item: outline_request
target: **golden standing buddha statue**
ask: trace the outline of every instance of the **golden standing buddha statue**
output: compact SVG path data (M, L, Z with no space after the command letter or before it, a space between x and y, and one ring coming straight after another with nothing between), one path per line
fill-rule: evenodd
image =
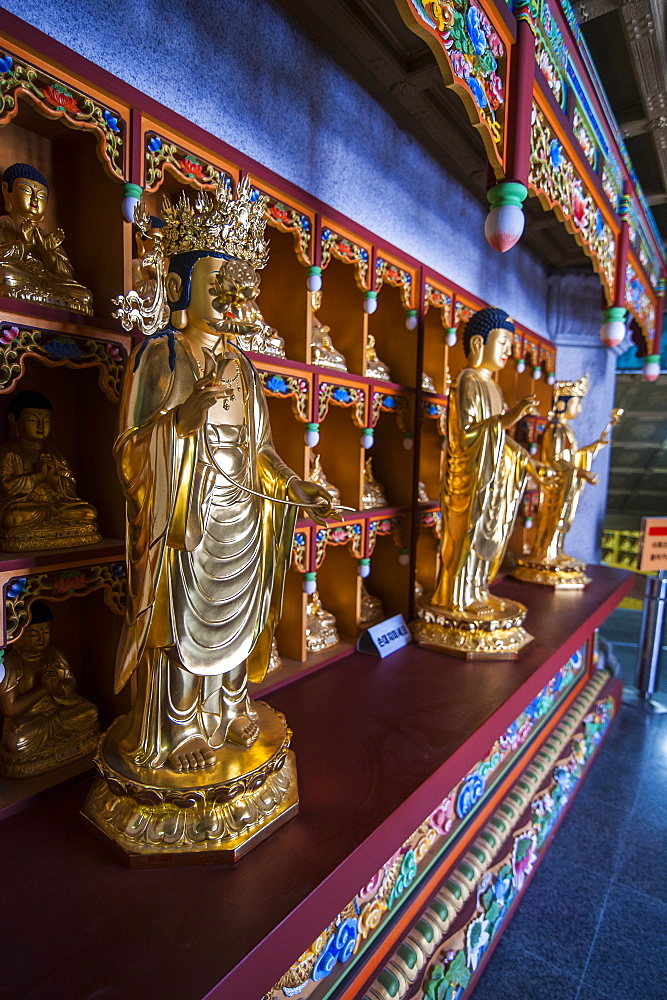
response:
M589 389L589 378L586 374L576 381L558 381L554 386L553 409L542 437L540 458L544 464L553 470L557 483L554 489L541 488L534 541L529 555L520 559L512 575L520 579L560 589L583 589L590 580L586 575L586 563L564 553L563 548L566 536L572 525L585 484L597 485L598 478L591 470L592 463L599 452L608 442L608 434L612 426L618 423L623 413L622 409L613 409L610 421L598 440L580 449L569 423L581 413L582 401Z
M527 611L521 604L499 598L489 593L489 584L500 566L513 526L528 471L539 480L552 474L531 459L530 454L505 433L525 415L536 411L537 398L529 395L507 411L502 393L492 376L504 367L511 354L514 323L504 310L487 307L473 314L466 326L463 345L470 365L460 373L450 394L447 421L447 443L441 492L442 529L441 540L441 569L434 594L421 605L414 632L420 645L465 658L513 658L531 638L521 625Z
M45 602L35 601L30 608L30 620L19 639L9 646L4 655L4 676L0 681L0 709L4 718L0 751L0 774L12 778L30 777L59 768L93 752L98 740L98 713L94 705L76 694L76 682L69 666L61 651L50 645L52 614Z
M84 807L83 814L121 847L134 864L147 856L215 852L223 860L234 860L296 812L298 801L294 760L286 720L263 703L250 700L247 681L260 682L268 669L275 625L280 615L284 577L289 565L296 512L303 505L318 523L335 514L329 494L322 487L303 480L282 462L273 447L266 402L257 370L227 336L238 331L257 290L257 269L265 265L269 248L264 238L266 197L254 200L246 178L233 195L222 183L213 194L199 192L194 208L184 194L175 207L165 198L161 253L170 262L164 285L170 304L170 324L142 344L129 361L121 401L115 455L128 513L129 602L117 657L117 691L136 676L137 695L130 713L116 720L103 738L97 760L101 773Z
M62 455L48 443L52 422L52 403L42 392L22 390L13 397L9 406L10 440L0 443L0 549L7 551L20 551L69 547L98 542L102 539L97 529L95 508L77 497L75 481L71 469Z
M92 314L92 293L73 279L73 269L62 247L64 234L61 228L49 233L44 232L40 225L44 218L48 202L49 191L47 179L35 167L25 163L14 163L3 172L2 185L6 215L0 217L0 295L64 308L88 315Z

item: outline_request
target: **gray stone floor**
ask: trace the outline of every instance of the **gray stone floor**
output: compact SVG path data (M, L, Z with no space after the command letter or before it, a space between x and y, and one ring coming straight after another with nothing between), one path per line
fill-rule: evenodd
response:
M653 716L627 705L622 710L552 844L473 993L471 1000L657 1000L667 999L667 715ZM624 684L632 684L641 612L616 610L601 631L613 644ZM662 654L661 700L667 704L667 657Z

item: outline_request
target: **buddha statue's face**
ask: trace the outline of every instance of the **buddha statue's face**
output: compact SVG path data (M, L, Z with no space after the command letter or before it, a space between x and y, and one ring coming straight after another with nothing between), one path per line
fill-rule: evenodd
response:
M569 400L565 409L564 416L566 420L573 420L581 413L582 407L582 398L578 396L572 396Z
M17 178L14 182L10 192L6 181L2 185L6 210L9 214L38 223L43 221L48 201L48 189L39 182L25 178Z
M26 628L21 637L15 644L23 657L28 658L34 658L39 656L50 643L51 631L51 622L48 621L40 623L30 623Z
M486 341L483 346L481 358L481 366L493 372L498 371L504 368L511 355L513 343L513 335L511 331L500 328L491 330ZM472 340L477 339L473 336Z
M10 421L18 437L23 440L30 443L43 443L49 436L51 428L52 414L50 410L27 407L21 411L17 419L10 415Z

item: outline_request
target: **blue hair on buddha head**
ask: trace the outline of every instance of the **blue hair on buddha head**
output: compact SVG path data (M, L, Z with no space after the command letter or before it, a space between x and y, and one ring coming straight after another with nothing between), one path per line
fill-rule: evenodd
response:
M505 329L514 334L515 326L508 313L501 309L493 307L485 307L473 314L467 322L464 330L463 339L464 352L467 358L470 352L470 340L475 336L480 336L485 344L492 330L497 329Z
M230 259L228 254L211 250L198 250L176 254L170 258L169 267L169 273L176 273L182 279L181 294L178 300L174 302L169 302L170 309L174 311L187 308L190 298L191 275L194 267L198 260L207 257L211 257L223 260Z
M40 600L36 600L30 606L30 620L29 624L40 624L53 621L53 614L48 604Z
M24 409L35 409L46 410L52 412L53 408L52 404L48 397L42 393L36 390L21 390L16 395L11 398L8 411L17 420Z
M168 273L176 273L181 279L181 294L178 300L169 303L170 311L186 309L189 303L192 271L198 260L207 257L211 257L222 260L229 260L230 256L221 252L209 250L198 250L173 255L170 259ZM166 338L169 350L169 364L171 372L175 371L176 355L176 341L177 331L170 322L165 328L145 340L135 356L134 372L138 367L145 350L152 341L162 338Z
M2 181L7 184L8 191L11 192L15 181L19 179L23 179L36 182L42 185L48 190L49 186L47 181L43 174L30 164L24 163L16 163L6 168L2 177Z
M159 217L152 215L148 218L150 218L150 229L161 229L166 226L166 222Z

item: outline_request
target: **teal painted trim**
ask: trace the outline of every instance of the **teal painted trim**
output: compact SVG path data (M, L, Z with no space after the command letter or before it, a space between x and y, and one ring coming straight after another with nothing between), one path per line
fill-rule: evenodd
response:
M511 205L521 208L528 194L528 190L524 185L519 182L513 181L505 181L499 183L487 191L487 199L492 209Z
M626 317L627 311L624 307L613 306L603 310L603 322L624 321Z
M131 197L134 198L141 199L143 192L142 186L129 182L123 184L122 194L123 192L123 198Z

